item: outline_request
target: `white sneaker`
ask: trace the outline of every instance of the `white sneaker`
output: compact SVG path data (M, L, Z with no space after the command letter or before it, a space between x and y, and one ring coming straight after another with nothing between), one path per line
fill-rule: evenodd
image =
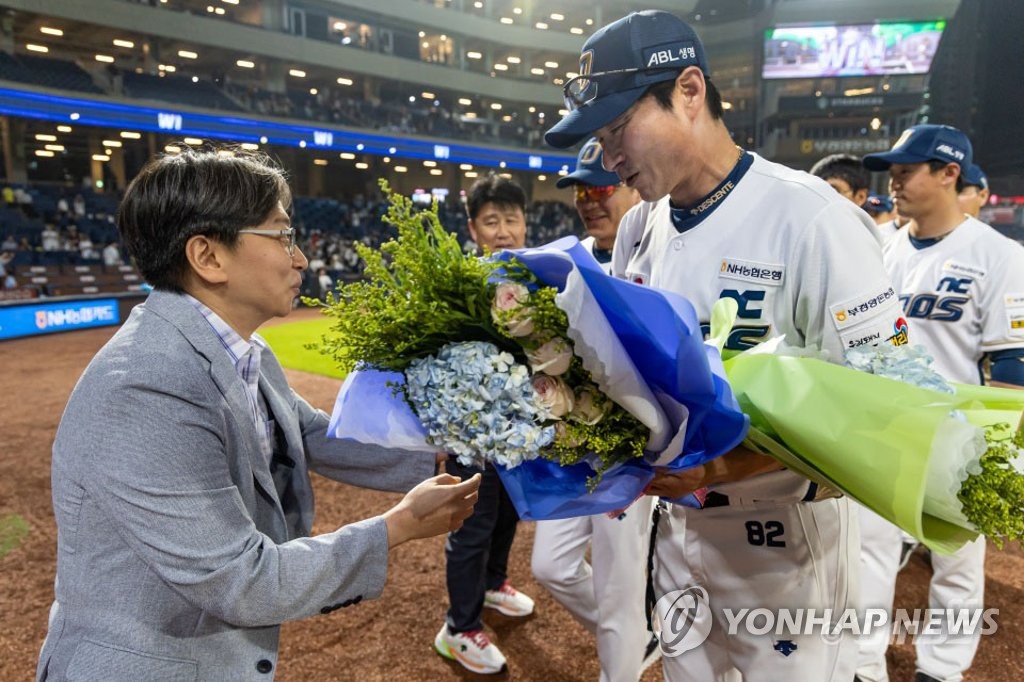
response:
M506 659L496 645L492 644L486 634L479 630L454 634L450 633L445 623L435 638L434 643L434 648L440 655L456 661L469 670L479 674L491 674L498 673L506 668Z
M498 590L489 590L485 591L484 607L495 609L507 616L514 617L522 617L530 615L534 609L534 601L528 596L518 591L506 580Z

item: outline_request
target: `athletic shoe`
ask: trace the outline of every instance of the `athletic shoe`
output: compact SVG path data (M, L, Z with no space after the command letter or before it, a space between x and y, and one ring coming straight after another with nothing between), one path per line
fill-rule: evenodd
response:
M652 634L650 639L645 646L645 650L640 669L641 674L649 668L653 664L660 659L662 654L658 635Z
M456 661L468 670L480 674L494 674L503 671L506 667L506 659L496 645L492 644L486 634L479 630L454 634L450 633L445 623L434 639L434 647L437 652L444 657Z
M904 540L902 544L898 570L902 570L908 563L912 554L918 548L919 543L915 541L908 541Z
M938 678L936 678L925 673L918 671L915 676L915 682L943 682Z
M534 609L534 601L528 596L518 591L506 580L498 590L489 590L485 591L484 606L490 608L495 609L507 616L514 617L522 617L530 615Z

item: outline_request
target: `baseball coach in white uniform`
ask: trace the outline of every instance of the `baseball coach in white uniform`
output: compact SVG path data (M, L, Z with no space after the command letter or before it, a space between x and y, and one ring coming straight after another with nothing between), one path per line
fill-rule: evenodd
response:
M651 497L641 497L622 512L537 522L531 563L534 576L563 606L596 637L601 682L635 682L646 665L654 661L658 653L657 643L648 627L648 615L645 611L652 501ZM558 180L556 186L560 188L572 186L577 210L589 235L580 242L606 270L610 269L612 250L619 223L625 212L640 200L634 189L623 186L617 175L604 169L600 144L592 138L581 148L574 171ZM586 558L588 543L590 548L590 563Z
M634 13L599 30L583 46L579 76L564 86L568 114L545 134L547 143L565 148L593 133L603 146L604 164L644 199L622 219L613 253L613 275L687 296L705 322L718 298L731 297L740 307L727 348L740 350L783 334L788 345L826 351L833 362L842 362L845 349L875 340L900 342L898 300L883 267L879 242L869 217L819 179L770 162L736 146L722 120L721 98L712 82L703 46L690 26L662 10ZM672 499L703 487L711 488L704 509L675 506L659 522L656 556L665 679L704 681L742 676L747 680L851 680L857 654L852 636L753 634L742 629L729 636L723 609L832 609L833 614L856 605L858 535L849 502L780 467L773 459L741 447L693 471L657 475L648 492ZM665 623L673 623L680 589L697 596L693 622L708 629L707 640L685 652L666 639Z

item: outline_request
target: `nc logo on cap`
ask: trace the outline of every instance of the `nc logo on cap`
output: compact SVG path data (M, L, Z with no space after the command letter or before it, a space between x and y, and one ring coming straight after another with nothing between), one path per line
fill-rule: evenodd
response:
M599 142L593 139L587 143L581 151L578 161L578 165L589 164L595 162L600 155L602 150L602 148Z
M904 131L894 144L892 149L898 149L902 147L908 140L912 135L914 131L913 128L911 128Z

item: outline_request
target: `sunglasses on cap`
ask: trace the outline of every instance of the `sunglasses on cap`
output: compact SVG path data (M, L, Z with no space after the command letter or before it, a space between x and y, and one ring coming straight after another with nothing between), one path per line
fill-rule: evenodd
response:
M605 88L610 89L609 94L646 85L650 85L654 83L638 84L631 82L626 82L626 75L638 73L652 73L662 71L677 71L681 70L679 66L636 67L583 74L573 77L563 87L563 97L566 108L571 112L593 102L597 98L601 82L606 83ZM624 81L622 84L616 81Z
M608 198L613 195L619 185L599 186L595 186L580 184L576 184L574 188L576 201L578 202L595 201L601 201Z

